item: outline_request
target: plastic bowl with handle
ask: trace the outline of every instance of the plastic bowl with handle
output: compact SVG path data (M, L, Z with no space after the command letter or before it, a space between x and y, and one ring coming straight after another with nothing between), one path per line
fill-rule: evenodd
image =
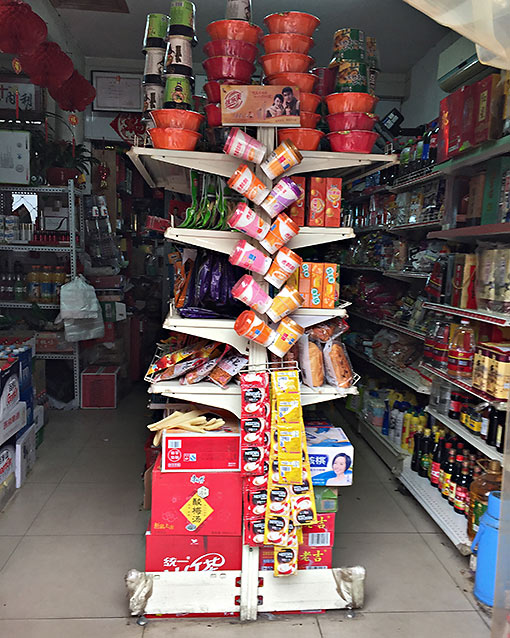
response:
M327 116L327 121L331 132L350 130L364 130L371 131L378 120L377 116L371 113L342 112L330 115Z
M212 40L204 45L203 50L208 58L219 56L227 56L236 57L247 61L253 64L258 54L258 48L253 44L240 40Z
M378 100L376 96L368 93L352 92L346 92L344 93L334 93L326 96L325 99L329 113L332 114L343 112L353 112L372 113Z
M290 53L281 52L261 56L260 61L264 71L265 75L270 76L277 73L288 72L303 73L307 71L314 62L313 58L307 55L296 53Z
M220 20L211 23L205 28L212 40L241 40L256 45L263 33L261 28L255 25L249 23L243 20Z
M204 119L204 116L199 113L190 110L174 109L159 109L151 111L151 115L157 128L165 128L186 129L192 131L198 131L200 125Z
M183 129L171 128L152 128L149 131L153 144L155 148L164 149L192 151L195 150L196 145L201 136L198 132Z
M308 151L312 151L317 150L321 139L324 135L324 133L315 129L305 128L290 128L286 129L279 129L278 134L279 142L289 139L299 150Z
M235 58L227 56L217 56L204 60L202 64L207 74L208 80L231 79L236 79L245 84L249 83L255 68L253 64L239 58Z
M313 33L320 23L320 19L308 13L293 11L270 14L264 18L264 22L271 34L284 33L296 33L305 35L311 37Z
M378 136L379 133L365 130L353 130L351 131L338 131L330 133L327 136L331 146L331 151L337 152L370 153Z
M264 80L265 84L273 85L290 86L290 87L295 86L299 87L300 91L312 93L316 78L312 73L301 73L283 72L268 76Z
M302 34L294 33L275 33L266 35L261 39L261 43L264 48L266 54L282 52L297 53L307 55L314 44L313 38Z

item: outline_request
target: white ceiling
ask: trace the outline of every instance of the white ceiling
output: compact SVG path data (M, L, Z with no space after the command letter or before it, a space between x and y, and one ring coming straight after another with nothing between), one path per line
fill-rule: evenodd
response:
M270 0L253 0L254 11L253 22L263 27L263 17L276 11L296 10L313 13L321 19L321 25L314 35L316 45L311 52L318 66L326 66L331 58L333 33L337 29L345 27L362 28L367 35L376 36L379 49L382 71L389 73L402 73L409 69L448 31L401 0L318 0L314 3L309 0L293 0L289 2ZM64 9L59 12L85 56L132 59L140 58L146 14L150 12L164 13L168 11L171 0L127 0L130 14L109 13ZM208 38L205 28L209 22L224 18L226 0L196 0L196 22L199 45L193 50L194 62L199 62L204 58L202 47Z

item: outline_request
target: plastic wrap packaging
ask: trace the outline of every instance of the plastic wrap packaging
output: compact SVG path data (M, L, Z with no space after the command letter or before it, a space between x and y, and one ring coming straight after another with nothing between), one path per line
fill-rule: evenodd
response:
M303 383L312 389L316 389L320 387L324 384L324 363L322 350L320 346L310 339L309 334L305 333L298 342L299 350L299 360Z
M70 282L62 286L60 290L60 314L63 319L93 319L97 318L97 313L101 311L96 295L95 290L91 285L87 283L83 277L79 275Z
M323 351L325 375L329 384L339 389L349 388L352 384L354 376L351 363L344 345L339 339L332 339L324 347Z

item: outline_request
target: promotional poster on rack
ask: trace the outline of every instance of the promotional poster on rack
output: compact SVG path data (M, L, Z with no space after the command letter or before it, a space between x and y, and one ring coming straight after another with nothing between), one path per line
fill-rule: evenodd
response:
M296 86L221 85L221 114L223 126L236 126L243 125L300 127L300 88Z

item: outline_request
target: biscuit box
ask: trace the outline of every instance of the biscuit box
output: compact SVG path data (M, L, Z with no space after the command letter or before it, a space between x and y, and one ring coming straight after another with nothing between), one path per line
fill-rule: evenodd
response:
M158 456L152 472L152 504L150 530L152 534L169 534L190 536L203 535L237 536L241 535L242 503L242 487L240 472L161 472L161 460Z
M312 479L312 484L316 485L339 486L347 486L352 484L353 478L353 470L354 450L353 446L342 429L331 425L323 426L306 426L305 431L309 454Z
M340 292L340 265L335 263L324 263L323 284L321 306L322 308L331 309L337 306L339 302Z
M240 570L242 561L242 536L181 536L170 534L152 534L148 529L146 537L145 571L149 572L176 571L187 572L235 570Z
M299 271L299 276L298 291L303 297L303 308L321 308L322 302L323 279L324 267L324 263L307 262L303 262Z

